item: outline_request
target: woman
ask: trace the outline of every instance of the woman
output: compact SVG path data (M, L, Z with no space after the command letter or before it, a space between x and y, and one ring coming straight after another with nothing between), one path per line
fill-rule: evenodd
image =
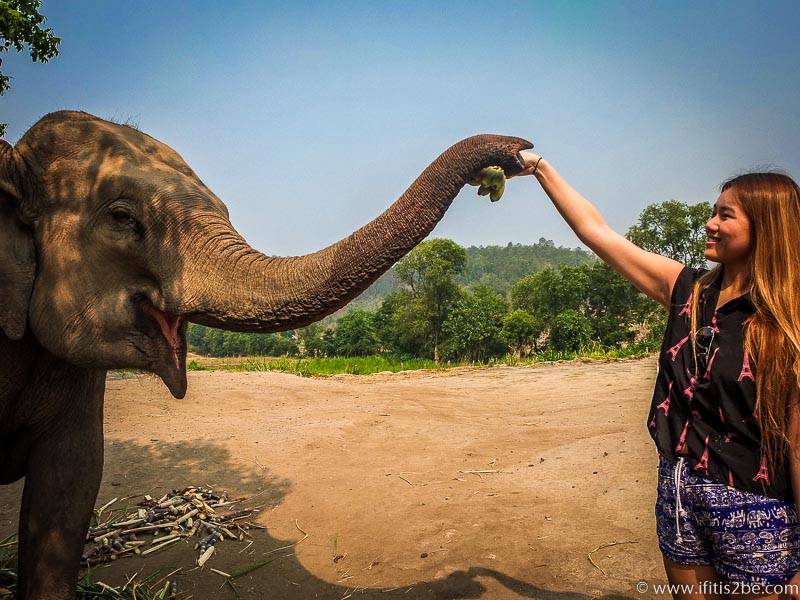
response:
M774 173L747 174L725 182L707 225L706 259L718 264L712 271L690 269L674 260L641 249L609 228L596 208L572 188L548 162L532 152L522 152L527 167L520 175L534 175L567 223L590 249L640 290L670 311L648 425L660 455L658 495L656 511L659 542L669 583L690 585L674 597L723 597L740 593L762 596L798 597L800 584L800 532L794 498L800 496L800 322L800 188L787 176Z

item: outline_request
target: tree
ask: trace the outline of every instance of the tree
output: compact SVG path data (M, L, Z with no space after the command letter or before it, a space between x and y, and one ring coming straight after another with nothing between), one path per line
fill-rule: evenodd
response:
M255 356L293 356L299 354L299 349L296 342L291 337L291 332L283 332L279 334L275 333L265 334L243 334L247 337L246 349L247 354Z
M221 330L192 323L188 324L187 331L187 341L189 349L200 354L212 356L271 356L294 355L298 353L297 345L292 341L291 336L276 334L251 334Z
M224 356L224 352L223 348L224 342L224 333L222 330L214 328L207 328L204 338L205 350L206 353L211 356Z
M187 344L189 349L200 354L208 354L205 338L207 327L193 323L188 323L187 328Z
M408 294L408 290L399 290L387 294L374 316L373 321L377 340L382 351L397 352L396 333L395 329L396 323L396 315L398 307L402 304L402 300L398 297L404 294Z
M304 349L306 356L313 357L319 357L324 355L324 349L325 345L322 338L323 333L325 328L319 323L313 323L303 328L297 330L297 336Z
M335 328L331 327L330 328L326 328L322 334L322 346L321 351L323 355L328 356L334 356L336 352L335 337Z
M550 332L550 342L553 349L558 351L573 352L577 352L589 342L592 334L592 325L588 318L573 309L567 309L558 315L553 321Z
M486 285L476 284L470 293L465 293L452 309L443 325L443 332L446 336L448 349L458 357L471 361L482 361L492 357L501 356L507 352L507 346L502 336L503 318L509 309L507 301Z
M18 52L22 52L27 44L32 61L44 63L58 55L58 49L61 39L55 36L52 29L42 27L46 18L37 11L41 4L41 0L0 0L0 68L2 64L2 54L6 52L12 47ZM0 96L9 90L11 77L0 72ZM0 124L0 136L4 135L6 128L6 124Z
M531 349L535 352L538 350L537 345L537 339L543 333L545 329L543 321L523 309L517 309L504 316L502 330L501 334L506 343L512 348L519 357L524 357Z
M463 272L466 264L466 253L463 247L450 240L442 239L423 241L398 262L396 269L401 281L410 287L412 297L418 304L418 310L424 314L429 335L432 340L434 361L439 362L439 345L443 324L450 309L458 297L459 289L453 277Z
M561 266L557 268L550 267L520 280L511 289L511 303L513 309L522 309L541 319L548 327L558 314L568 309L579 310L582 306L586 293L589 281L588 276L588 266Z
M229 331L223 331L223 338L222 351L224 356L245 356L251 354L249 340L247 334L241 332Z
M645 249L674 259L689 267L703 267L707 263L704 257L705 245L705 224L711 215L712 207L706 202L691 205L673 200L647 206L640 215L637 224L630 228L626 237L637 245Z
M382 348L387 351L401 355L416 356L432 356L433 352L432 338L429 336L431 316L424 301L407 289L401 289L388 295L375 315L375 321L376 335Z
M364 310L357 309L350 312L337 321L335 331L335 340L336 354L340 356L367 356L377 353L378 343L373 322L373 314Z
M604 346L609 347L625 342L630 342L636 334L634 327L641 324L655 303L641 293L606 264L600 261L587 270L588 280L583 314L590 319L593 329L593 338Z

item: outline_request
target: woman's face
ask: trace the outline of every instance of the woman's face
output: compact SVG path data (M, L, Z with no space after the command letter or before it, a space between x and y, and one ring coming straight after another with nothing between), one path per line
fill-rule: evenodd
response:
M707 237L705 255L708 260L725 265L745 265L752 249L752 243L751 222L742 210L732 191L727 189L720 196L715 204L712 216L706 224L706 233Z

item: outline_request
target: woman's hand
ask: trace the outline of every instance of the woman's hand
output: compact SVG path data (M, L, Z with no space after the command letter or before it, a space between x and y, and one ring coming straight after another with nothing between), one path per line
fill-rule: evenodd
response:
M541 158L541 156L530 151L521 151L519 154L525 166L524 170L515 175L506 177L509 179L513 177L520 176L532 175L536 169Z

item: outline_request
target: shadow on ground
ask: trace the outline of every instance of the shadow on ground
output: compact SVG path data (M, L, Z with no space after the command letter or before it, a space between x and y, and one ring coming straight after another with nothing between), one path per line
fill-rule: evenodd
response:
M262 529L253 531L253 543L229 541L219 544L213 560L213 568L224 573L235 574L257 566L253 571L236 578L233 587L207 565L202 570L194 566L197 556L193 539L149 556L122 559L93 569L94 580L117 586L126 583L135 573L140 580L152 576L152 582L168 577L176 582L182 598L188 595L197 600L232 598L294 600L363 598L369 600L392 598L441 600L496 597L502 588L502 598L536 598L542 600L589 600L597 597L586 594L548 590L511 577L495 570L476 567L454 572L442 579L422 581L393 588L356 588L324 580L309 572L298 559L294 549L297 540L280 540ZM133 505L146 494L154 496L192 485L213 487L219 491L226 489L232 498L247 498L238 508L258 507L265 512L280 504L291 488L290 482L276 477L263 465L234 460L224 447L203 441L174 443L153 439L148 446L129 441L109 441L106 445L105 472L96 506L101 506L116 498L118 504ZM16 484L0 491L0 513L6 527L17 518L13 502L22 488ZM606 595L601 600L633 600L628 596ZM303 538L299 530L297 539Z

